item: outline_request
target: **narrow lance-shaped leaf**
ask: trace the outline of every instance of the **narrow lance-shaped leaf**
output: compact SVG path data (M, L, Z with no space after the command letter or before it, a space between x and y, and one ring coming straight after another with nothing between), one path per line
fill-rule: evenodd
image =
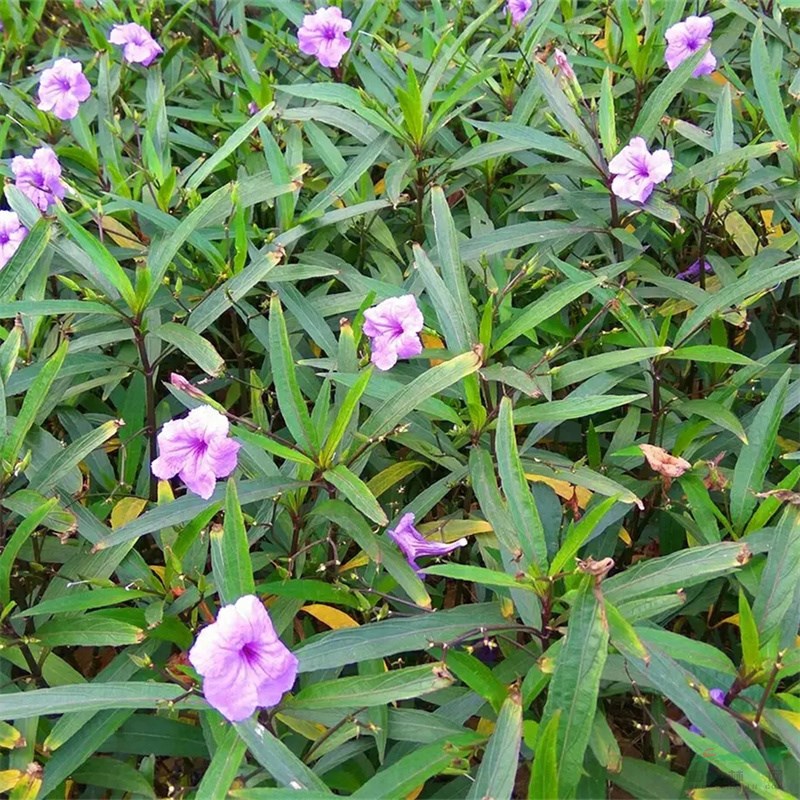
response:
M227 604L234 602L244 595L254 594L255 586L249 546L235 480L228 479L225 498L225 513L223 526L213 525L211 531L211 553L213 573L222 601Z
M219 376L224 369L224 361L212 344L197 333L184 325L168 322L159 326L152 334L166 343L175 347L190 359L207 374L211 376Z
M197 800L216 800L227 795L228 790L236 777L247 749L246 742L240 737L236 728L231 726L226 731L212 759L201 780L196 796Z

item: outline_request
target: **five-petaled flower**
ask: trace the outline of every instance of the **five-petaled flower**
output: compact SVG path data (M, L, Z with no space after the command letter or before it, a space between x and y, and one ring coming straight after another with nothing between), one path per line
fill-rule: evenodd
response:
M35 150L31 158L17 156L12 159L11 168L16 178L15 186L37 206L43 212L56 202L56 198L63 199L66 193L66 187L61 180L61 166L55 153L50 147L42 147Z
M53 66L43 71L40 79L38 92L39 100L38 108L44 111L51 111L58 119L65 120L74 118L78 113L80 103L86 100L91 93L91 87L82 70L82 64L66 58L60 58L55 61Z
M28 234L28 229L21 222L17 214L12 211L2 210L0 213L0 270L5 266L19 247L21 243Z
M412 512L403 515L394 529L389 529L387 532L403 553L408 562L418 575L423 575L415 559L424 556L440 556L448 554L459 547L464 546L468 543L464 537L450 543L429 541L414 526L415 516Z
M166 422L157 437L159 456L152 463L151 468L154 475L160 479L167 480L178 475L190 491L206 499L210 498L214 490L217 478L225 478L236 469L240 444L228 437L229 423L225 416L210 406L200 406L190 411L186 418Z
M107 40L112 44L122 46L124 59L131 63L138 63L147 67L164 51L144 27L136 23L114 25Z
M379 370L387 370L394 366L399 358L408 358L422 353L422 344L419 334L424 324L424 319L413 295L409 294L400 297L390 298L365 311L364 316L363 332L371 339L371 361Z
M530 9L533 3L532 0L508 0L506 7L507 12L510 13L512 21L514 25L519 25Z
M614 194L622 199L643 203L647 200L656 185L666 179L672 170L672 161L668 151L661 149L650 154L644 138L636 137L609 162L609 170L614 176L611 189Z
M672 455L662 448L657 446L646 444L640 444L639 447L651 468L656 472L667 478L675 478L679 477L692 468L691 463L684 459Z
M343 56L349 50L351 43L345 34L352 27L352 22L342 16L341 10L336 6L318 9L313 15L305 15L302 26L298 29L298 39L300 52L310 55L315 55L323 67L337 68Z
M279 703L284 693L292 688L297 674L298 660L278 638L268 613L262 602L255 595L245 595L232 604L221 607L215 622L201 630L189 653L189 661L203 678L203 693L206 701L231 722L238 722L248 718L258 707L272 707Z
M670 27L665 34L667 45L665 57L668 66L671 71L688 58L704 47L709 42L714 23L712 18L707 15L702 17L690 16L685 20ZM693 77L698 77L709 74L716 68L716 59L709 49L692 73Z

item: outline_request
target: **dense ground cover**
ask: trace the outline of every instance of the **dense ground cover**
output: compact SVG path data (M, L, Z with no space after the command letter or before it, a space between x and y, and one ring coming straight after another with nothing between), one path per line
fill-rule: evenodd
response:
M676 1L345 2L340 11L284 0L10 1L0 4L3 202L0 220L0 794L21 798L223 797L504 798L788 798L800 796L800 465L798 337L800 326L800 10L794 1L692 3Z

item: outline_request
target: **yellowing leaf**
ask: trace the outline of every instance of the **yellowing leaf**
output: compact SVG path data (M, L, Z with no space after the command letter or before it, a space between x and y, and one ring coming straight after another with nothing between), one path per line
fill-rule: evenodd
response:
M342 573L365 566L369 563L369 556L365 553L361 552L339 568L339 572Z
M336 608L322 604L309 604L300 609L311 615L334 630L345 628L350 628L359 627L359 623L346 613Z
M147 499L132 497L126 497L117 502L111 512L110 519L112 530L115 530L121 527L139 517L147 504Z
M124 225L113 217L107 216L102 216L100 222L104 235L108 236L119 246L130 250L134 250L142 252L146 249L144 245L137 235L131 231Z
M314 741L327 731L326 727L322 724L300 719L284 713L280 713L275 716L279 720L292 730L310 740Z
M434 334L428 333L423 331L420 335L425 348L434 349L441 349L445 348L445 343L441 338ZM432 367L444 363L442 359L430 359L429 362Z
M581 509L585 509L592 496L592 492L584 487L576 486L566 481L531 473L526 473L525 477L532 482L540 482L549 486L555 491L557 495L566 500L572 500L574 494L577 499L578 505Z
M485 718L480 718L476 727L476 732L482 735L488 736L492 734L495 728L495 723L492 721Z
M433 538L437 541L442 541L449 543L466 536L489 533L493 532L493 528L488 522L481 520L449 520L443 523L437 522L422 523L416 527L427 538Z
M19 782L25 777L25 773L16 769L6 770L0 771L0 792L6 792L16 787Z

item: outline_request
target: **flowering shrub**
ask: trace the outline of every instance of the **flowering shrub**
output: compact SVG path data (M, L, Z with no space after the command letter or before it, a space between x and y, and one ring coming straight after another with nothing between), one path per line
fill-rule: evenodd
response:
M0 237L0 795L12 798L223 797L512 798L798 797L800 692L799 285L800 269L800 16L795 3L556 0L312 5L284 2L10 2L0 4L3 192Z

